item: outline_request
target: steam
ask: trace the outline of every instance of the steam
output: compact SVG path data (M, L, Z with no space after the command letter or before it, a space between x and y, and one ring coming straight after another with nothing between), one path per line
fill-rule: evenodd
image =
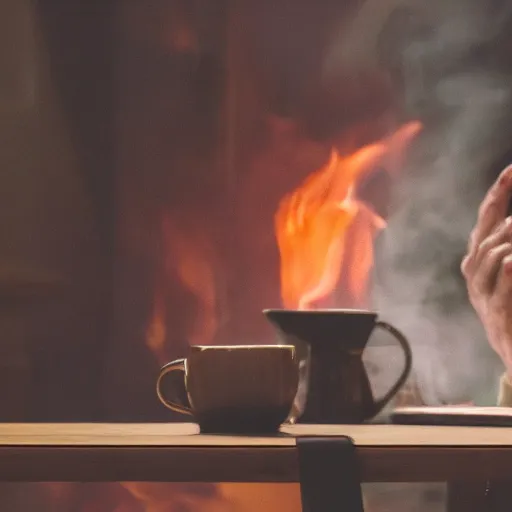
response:
M487 344L483 331L467 299L459 267L480 201L489 183L485 177L511 144L512 115L511 77L504 68L494 47L505 31L505 24L510 18L510 8L500 11L495 3L467 0L433 0L419 2L394 0L373 0L365 3L341 40L335 40L326 61L326 79L339 67L364 63L372 65L391 59L399 63L405 99L405 114L425 122L425 128L408 159L407 169L397 186L394 208L386 230L378 244L374 296L374 305L384 318L403 330L413 345L416 378L424 399L431 404L473 400L478 403L494 403L496 396L497 376L502 367ZM402 21L393 27L393 21L398 15Z
M511 98L504 84L495 77L466 73L441 79L433 91L441 105L451 113L429 132L427 128L410 165L414 166L403 181L397 203L400 207L389 220L388 228L382 240L383 274L388 282L376 282L375 296L376 306L388 318L402 326L415 346L415 367L420 388L426 400L431 403L464 401L477 398L481 384L495 372L496 362L488 350L482 330L467 300L459 266L485 185L482 179L500 152L499 139L492 136L500 129L500 118Z

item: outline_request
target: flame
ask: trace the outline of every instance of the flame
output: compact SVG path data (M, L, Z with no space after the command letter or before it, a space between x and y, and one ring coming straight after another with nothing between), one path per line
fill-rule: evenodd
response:
M276 236L281 258L280 268L282 301L285 307L293 309L312 309L317 302L330 296L338 286L343 287L347 307L363 307L367 299L368 280L373 264L373 242L376 234L386 226L385 220L357 197L357 186L379 167L391 173L400 165L402 151L422 127L418 121L402 125L393 135L375 143L365 146L348 155L341 155L336 149L332 150L328 163L313 173L294 191L283 198L279 205L275 218Z
M215 278L217 268L217 260L212 242L204 232L196 230L186 225L180 225L179 220L174 219L164 211L161 216L161 238L163 258L155 280L152 312L146 333L146 343L161 365L166 361L166 347L168 328L166 318L166 313L168 305L166 292L176 284L176 280L197 300L196 317L193 321L188 334L188 341L190 345L203 345L211 343L219 324L219 297L222 290Z
M400 158L405 147L420 129L419 123L410 123L401 127L390 137L361 148L348 155L333 149L326 165L311 174L299 188L282 199L275 217L276 234L281 256L281 281L283 302L286 307L307 309L329 296L339 287L345 289L350 306L363 306L367 297L368 278L373 262L373 243L376 233L385 227L385 221L357 196L358 185L376 168L381 167L391 172L400 167ZM146 343L160 363L168 361L167 350L172 326L168 325L169 291L178 281L197 302L196 313L187 327L189 344L212 344L220 321L223 298L221 264L213 243L203 225L193 225L192 221L163 211L160 217L161 260L155 277L152 309L146 335ZM122 482L122 486L130 497L118 498L118 512L132 512L136 509L146 512L166 512L172 510L193 510L199 512L249 512L265 508L271 511L291 512L300 508L300 494L297 485L213 484L200 491L185 484L156 484L140 482Z
M368 277L373 263L373 243L376 233L385 227L385 221L357 196L358 185L377 168L383 168L390 172L397 170L403 150L420 129L420 123L408 123L397 130L392 136L361 148L351 154L342 154L334 148L326 165L310 175L299 188L282 199L275 217L275 227L281 258L281 281L283 302L286 307L308 309L334 292L337 286L345 289L349 306L363 306L367 298ZM167 323L169 303L168 290L179 282L197 301L196 314L187 330L189 344L211 344L218 328L223 294L218 277L220 262L204 227L188 224L186 219L175 217L164 211L160 218L161 260L155 278L152 310L146 334L146 343L161 364L167 360L166 347L172 326ZM265 508L271 511L291 512L300 508L300 494L297 485L218 484L206 485L202 492L185 484L155 484L144 482L122 482L122 486L129 496L119 497L116 512L166 512L172 510L193 510L199 512L249 512Z

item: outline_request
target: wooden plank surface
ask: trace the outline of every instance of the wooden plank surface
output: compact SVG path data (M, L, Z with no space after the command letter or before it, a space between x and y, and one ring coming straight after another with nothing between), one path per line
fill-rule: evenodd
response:
M432 447L436 446L473 447L512 446L512 428L484 427L442 427L395 425L296 425L282 427L281 432L273 436L254 436L208 435L200 434L197 426L192 423L105 424L101 423L51 424L43 423L21 424L20 423L0 424L0 447L16 445L77 446L129 446L226 447L230 446L239 447L295 447L295 436L333 436L346 435L351 437L357 446L390 447Z
M245 482L295 482L299 479L294 435L351 436L358 448L363 480L407 482L459 480L482 480L501 477L512 468L512 429L502 428L396 426L390 425L340 426L315 426L297 425L284 428L282 433L271 437L249 437L200 435L195 424L0 424L0 481L126 481L130 480L195 482L218 481Z

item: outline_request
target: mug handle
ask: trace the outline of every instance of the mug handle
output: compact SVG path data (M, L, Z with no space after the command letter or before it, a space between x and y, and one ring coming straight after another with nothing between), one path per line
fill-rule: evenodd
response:
M178 359L169 363L168 363L161 368L156 384L156 388L157 396L164 406L175 412L188 415L192 415L192 409L188 406L165 398L162 392L161 387L162 379L171 372L177 371L182 373L183 380L185 379L186 363L186 359Z
M406 338L399 330L388 323L383 321L376 321L376 327L385 330L393 336L399 343L404 352L405 359L404 364L404 368L400 376L395 383L385 395L375 402L375 409L374 414L378 414L386 405L404 384L409 376L412 366L412 352L409 344Z

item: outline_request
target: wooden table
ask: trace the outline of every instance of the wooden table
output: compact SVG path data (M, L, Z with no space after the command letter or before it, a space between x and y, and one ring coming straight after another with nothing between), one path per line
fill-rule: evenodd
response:
M0 424L0 481L163 481L186 482L298 482L298 468L295 436L314 435L325 436L348 435L354 440L361 463L362 479L367 482L424 482L462 480L480 481L507 475L512 467L512 430L505 428L395 426L391 425L345 426L313 426L299 425L283 428L282 433L272 437L245 437L202 435L194 424Z
M297 425L284 428L280 434L270 437L249 437L201 435L195 424L0 424L0 482L68 481L108 482L117 481L190 482L298 482L298 462L295 436L351 436L356 446L361 466L362 480L366 482L457 482L450 510L479 510L482 506L477 495L471 496L472 483L501 478L509 474L512 467L512 430L505 428L401 426L389 425L343 426L315 426ZM464 482L462 495L459 491L461 487L460 482Z

